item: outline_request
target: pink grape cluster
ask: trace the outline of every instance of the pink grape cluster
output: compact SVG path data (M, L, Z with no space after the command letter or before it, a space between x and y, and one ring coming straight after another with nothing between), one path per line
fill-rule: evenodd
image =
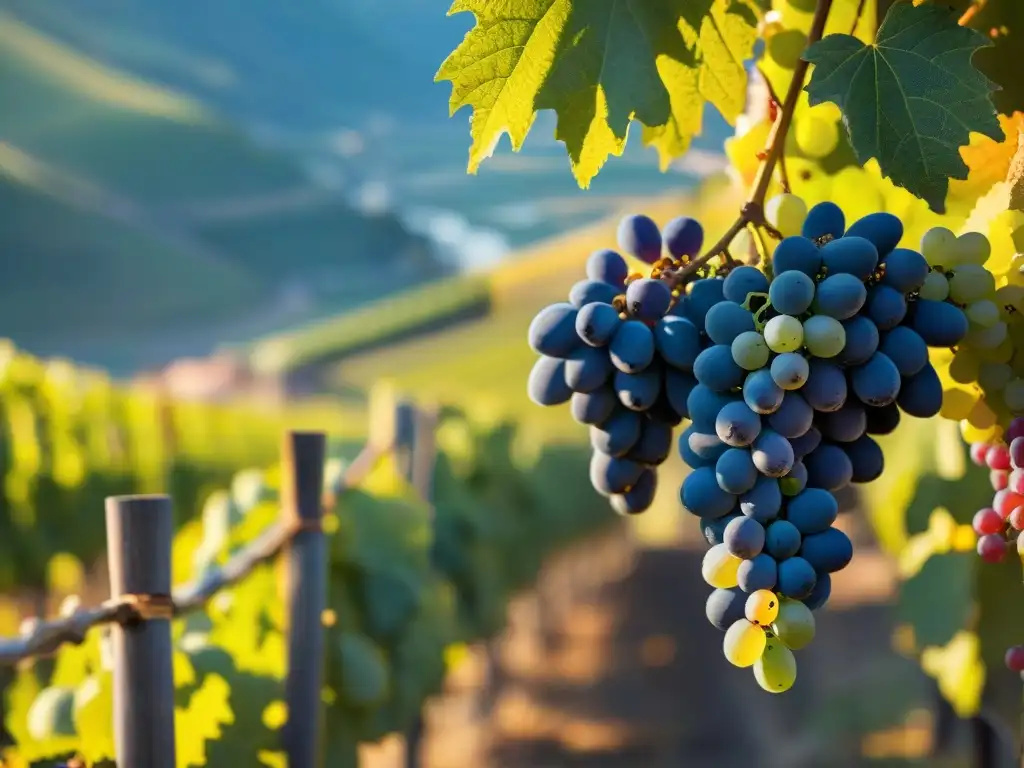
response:
M978 535L977 552L985 562L996 563L1003 560L1010 548L1010 544L1015 540L1018 553L1024 558L1024 536L1017 536L1024 528L1024 418L1018 417L1011 422L1005 436L1008 443L973 443L970 448L971 459L978 466L987 467L990 471L990 482L995 492L991 506L978 510L973 519L973 529Z

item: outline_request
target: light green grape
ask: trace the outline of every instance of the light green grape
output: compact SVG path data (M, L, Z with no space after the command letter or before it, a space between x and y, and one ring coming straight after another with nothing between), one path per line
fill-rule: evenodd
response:
M738 567L742 561L730 553L723 542L714 546L706 552L702 562L702 575L706 583L715 588L728 589L737 586L738 581L737 577Z
M920 245L920 251L925 258L929 265L949 267L956 265L956 235L946 227L937 226L930 229L923 235Z
M1007 339L1008 335L1008 328L1005 322L999 321L990 327L970 331L967 335L965 342L967 345L978 350L995 349Z
M744 619L740 619L730 626L726 632L723 641L723 651L726 659L736 667L744 668L752 666L763 655L767 642L767 638L764 630L759 626Z
M928 274L919 292L920 297L925 299L937 301L944 301L949 295L949 282L943 273L936 271L931 271Z
M779 315L768 321L764 329L764 336L768 346L771 350L778 353L791 352L800 348L803 343L803 326L797 318L787 315Z
M1024 412L1024 379L1019 378L1015 378L1006 385L1003 391L1003 399L1007 407L1015 414Z
M799 650L807 645L813 640L816 629L816 624L814 616L810 609L802 602L794 600L783 600L780 606L779 614L772 626L772 631L787 647L793 650Z
M800 235L808 210L807 205L803 199L793 194L784 193L775 196L766 203L765 214L768 222L785 237Z
M955 248L959 263L982 265L986 262L991 254L991 245L988 239L984 234L977 232L968 232L961 235L957 238Z
M845 329L841 322L831 317L824 315L816 315L807 319L803 324L803 330L804 342L811 354L820 358L831 358L836 356L844 349L846 341Z
M1003 389L1013 377L1013 372L1011 367L1004 363L981 363L978 382L985 391L997 391Z
M732 342L731 349L734 362L742 368L749 371L758 370L766 365L770 355L770 351L764 337L756 331L745 331L737 336Z
M779 606L779 598L770 589L760 589L750 594L745 602L745 616L749 622L762 626L768 626L777 618Z
M1016 348L1014 341L1009 334L996 346L989 348L976 348L975 352L979 361L989 363L1009 363L1013 357Z
M949 365L949 374L953 381L962 384L969 384L977 381L980 373L981 362L975 352L962 344L957 349Z
M790 649L776 638L770 638L767 643L765 650L761 657L755 663L753 668L755 679L763 690L773 693L782 693L789 690L795 683L797 675L797 664L795 656Z
M74 719L74 692L71 688L51 687L41 691L30 706L27 717L27 726L29 734L35 741L45 741L57 736L75 736Z
M986 297L994 293L996 287L994 276L981 265L973 264L962 264L955 269L949 283L950 297L959 304L968 304Z
M808 39L805 33L796 29L787 29L771 36L768 40L766 46L767 56L782 69L790 70L795 68L807 46Z
M821 159L832 153L839 143L839 130L836 122L828 120L816 115L808 114L798 119L796 124L795 137L799 148L806 156L816 159Z
M990 327L1000 320L1000 315L999 307L992 301L985 299L974 302L967 307L966 314L970 322L976 326L984 328Z

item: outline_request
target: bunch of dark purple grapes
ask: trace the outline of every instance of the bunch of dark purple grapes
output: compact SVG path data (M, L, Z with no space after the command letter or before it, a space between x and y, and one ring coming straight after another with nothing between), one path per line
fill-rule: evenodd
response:
M528 395L538 405L553 406L568 402L574 420L589 427L593 451L589 477L596 491L610 498L613 508L623 516L643 512L652 505L657 485L657 469L673 450L673 430L687 414L686 400L692 387L692 366L703 345L697 328L679 314L681 289L673 287L672 275L697 255L703 243L704 232L699 222L683 216L670 221L663 231L646 215L627 215L618 228L619 250L651 266L649 278L631 270L619 252L605 249L591 254L586 265L586 277L571 288L568 302L550 305L539 312L528 329L529 346L540 355L528 379Z

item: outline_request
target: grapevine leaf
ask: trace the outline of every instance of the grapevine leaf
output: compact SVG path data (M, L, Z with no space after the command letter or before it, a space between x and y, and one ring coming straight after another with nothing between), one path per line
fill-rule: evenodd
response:
M853 148L862 164L875 157L884 175L926 201L934 211L943 212L949 178L964 179L969 171L958 150L968 143L972 131L1000 141L1003 136L990 95L996 87L970 63L975 51L991 43L980 33L958 25L947 9L935 6L900 3L893 6L880 27L874 45L866 45L850 35L830 34L807 49L803 57L816 66L806 89L812 105L831 100L842 109Z
M1009 209L1024 212L1024 131L1019 131L1017 137L1017 149L1008 169L1006 180L1010 186L1009 195Z
M967 215L982 197L997 183L1007 180L1014 155L1018 148L1018 131L1024 127L1024 112L1017 112L1012 115L998 115L1005 137L1004 141L996 141L977 133L972 134L970 143L959 152L970 170L965 180L952 180L946 200L947 212L952 216Z
M660 0L644 3L621 0L456 0L448 13L473 12L478 23L442 65L435 79L451 81L450 113L469 105L473 110L468 170L472 174L492 154L502 134L508 133L514 151L519 151L540 109L553 109L558 117L556 137L566 145L574 175L585 188L610 156L623 154L630 122L635 119L645 125L644 142L658 150L663 167L686 151L693 136L701 130L703 101L708 100L731 121L743 110L746 76L743 62L750 57L764 0Z

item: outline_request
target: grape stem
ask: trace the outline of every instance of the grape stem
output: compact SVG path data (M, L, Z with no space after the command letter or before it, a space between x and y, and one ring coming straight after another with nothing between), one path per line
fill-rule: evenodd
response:
M666 274L670 287L676 287L684 284L713 258L722 254L742 230L750 224L760 228L781 239L781 235L765 219L764 208L765 198L772 180L774 170L783 155L785 143L806 77L809 62L801 58L797 63L784 101L769 134L766 145L766 153L757 170L751 195L741 208L739 215L722 237L701 256L689 262L684 267ZM807 47L821 39L833 0L817 0L811 27L807 37Z
M784 193L789 193L791 189L784 150L779 156L777 166L779 173L779 181ZM768 92L769 98L773 104L777 107L782 104L771 82L762 69L758 66L758 72Z

